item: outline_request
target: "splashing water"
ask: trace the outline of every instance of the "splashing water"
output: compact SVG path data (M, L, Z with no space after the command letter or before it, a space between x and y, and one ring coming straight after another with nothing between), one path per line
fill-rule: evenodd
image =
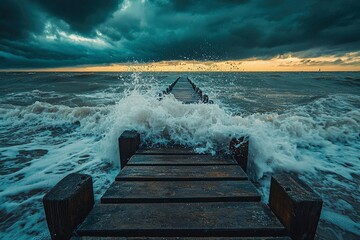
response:
M141 133L142 144L182 144L201 152L214 154L218 151L226 151L231 138L246 135L250 136L249 158L252 178L259 187L266 203L268 195L270 174L277 172L293 172L310 185L324 200L319 233L327 232L329 238L356 239L360 234L360 188L360 152L360 101L358 80L340 81L341 75L324 73L316 75L320 80L309 74L230 74L194 74L190 76L216 103L212 105L202 104L181 104L170 94L161 101L157 101L157 94L177 78L176 74L153 73L149 74L124 74L112 73L84 75L70 74L37 74L29 76L22 74L2 74L2 97L0 101L0 153L1 163L0 202L1 238L48 239L48 235L41 200L45 193L62 178L73 171L93 175L95 195L97 201L115 177L119 170L117 139L123 130L134 129Z

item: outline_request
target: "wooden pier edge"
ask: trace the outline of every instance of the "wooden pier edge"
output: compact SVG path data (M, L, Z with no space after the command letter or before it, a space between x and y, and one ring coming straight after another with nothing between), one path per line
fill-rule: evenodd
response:
M75 173L73 173L68 175L52 188L43 198L43 203L47 222L51 238L51 239L56 240L68 239L72 236L74 228L83 221L93 207L94 203L94 198L92 181L92 177L90 175Z
M131 130L125 130L121 135L118 140L119 145L120 159L120 165L121 169L123 169L128 161L135 153L139 148L140 144L140 135L137 131Z
M309 240L314 239L320 217L323 201L309 186L295 176L288 174L276 174L272 176L271 181L269 201L269 205L271 209L287 229L290 236L293 240Z
M233 160L220 164L213 158L211 163L206 163L200 158L196 158L197 154L184 148L152 149L140 149L140 134L132 129L122 133L118 140L119 146L121 170L115 181L93 209L94 199L91 176L83 174L70 174L60 181L43 199L44 207L50 233L52 239L85 239L89 240L102 239L196 239L213 239L282 240L296 239L303 240L314 239L322 207L322 200L310 187L293 175L285 174L275 174L271 179L269 206L260 201L260 197L246 175L249 147L249 136L233 138L229 145ZM177 93L187 103L197 99L182 93L189 91L183 86L184 78L178 78L169 87L166 92L172 91L178 81L182 81L182 91ZM191 80L187 79L203 102L202 91ZM136 159L141 164L127 164L133 155L140 156ZM157 160L157 164L150 163L151 158L156 158L161 154L163 159ZM204 103L211 103L207 98L206 96ZM233 163L235 159L238 165Z
M244 171L245 172L247 172L248 161L249 145L249 136L243 136L239 138L234 138L230 141L229 148L234 160L239 164Z

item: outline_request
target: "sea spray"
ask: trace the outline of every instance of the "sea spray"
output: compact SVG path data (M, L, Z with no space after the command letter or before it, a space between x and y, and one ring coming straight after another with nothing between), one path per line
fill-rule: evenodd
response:
M273 77L262 74L200 74L194 76L194 80L216 103L212 105L202 104L184 104L176 100L171 94L158 102L158 93L176 79L177 74L129 74L107 73L79 77L75 74L65 74L59 84L51 79L57 74L42 75L42 82L57 85L71 82L75 85L47 89L47 84L37 86L36 76L32 75L35 89L27 88L23 91L5 86L8 90L0 100L0 133L1 141L0 152L1 176L0 189L1 237L22 239L48 237L41 200L43 195L62 178L72 172L89 173L94 179L95 196L97 201L118 173L119 157L117 139L123 130L132 129L141 132L142 144L155 145L182 144L198 152L213 154L218 151L226 151L231 138L246 135L250 136L249 163L252 167L252 178L263 195L263 202L267 201L271 174L278 172L297 174L322 196L324 203L320 228L346 239L354 239L359 235L360 198L359 189L360 181L359 170L360 96L355 92L356 85L348 86L337 80L314 80L312 74L295 75L280 73ZM322 88L302 88L301 83ZM276 87L280 82L286 86ZM334 87L342 93L333 92Z
M175 100L171 95L160 102L153 98L149 98L136 92L132 93L118 103L110 117L113 124L104 142L113 144L109 149L116 149L116 139L124 129L133 129L140 132L144 143L166 145L170 143L180 144L193 148L197 152L213 154L218 151L223 151L227 149L230 139L235 136L250 135L250 163L253 167L252 171L252 178L259 184L265 203L269 194L269 179L272 173L281 172L289 172L297 174L308 183L325 199L325 210L328 206L333 209L332 214L338 214L337 206L332 203L334 199L327 196L328 182L339 191L331 195L344 197L351 196L353 203L360 201L358 188L360 165L352 163L358 163L360 121L360 113L357 107L357 97L346 95L331 95L327 97L318 99L308 104L296 107L280 113L268 113L237 116L229 114L217 105L195 104L186 105ZM347 221L352 221L347 230L355 234L359 231L358 217L354 216ZM332 216L326 209L322 219L334 222L327 216ZM132 102L132 106L128 106L128 101ZM129 114L121 114L127 110ZM114 153L113 159L119 153ZM336 180L336 178L344 179L342 181Z

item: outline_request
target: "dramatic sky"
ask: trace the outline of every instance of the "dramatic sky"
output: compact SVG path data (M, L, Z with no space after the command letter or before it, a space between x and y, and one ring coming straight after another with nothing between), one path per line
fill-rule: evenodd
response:
M360 0L354 0L190 0L18 0L0 0L0 69L47 68L96 65L99 66L134 62L147 63L190 60L198 62L245 61L264 61L288 59L288 64L350 66L360 70Z

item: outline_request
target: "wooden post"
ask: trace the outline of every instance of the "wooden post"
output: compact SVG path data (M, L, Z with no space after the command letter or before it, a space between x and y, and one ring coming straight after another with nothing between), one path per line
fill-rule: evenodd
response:
M119 143L120 159L120 163L121 169L125 167L126 164L131 157L138 150L140 143L140 134L135 131L124 131L118 139Z
M314 239L321 211L323 201L311 188L302 181L296 177L288 174L278 174L273 176L272 175L270 190L269 204L271 209L284 225L287 229L291 238L295 240L305 240Z
M70 239L71 236L75 227L83 221L93 207L94 203L94 198L92 180L90 175L74 173L65 177L50 190L43 198L43 203L47 222L51 237L51 239Z
M246 173L247 170L248 156L249 141L247 135L246 137L242 137L238 138L239 139L233 138L230 142L230 150L233 157Z

